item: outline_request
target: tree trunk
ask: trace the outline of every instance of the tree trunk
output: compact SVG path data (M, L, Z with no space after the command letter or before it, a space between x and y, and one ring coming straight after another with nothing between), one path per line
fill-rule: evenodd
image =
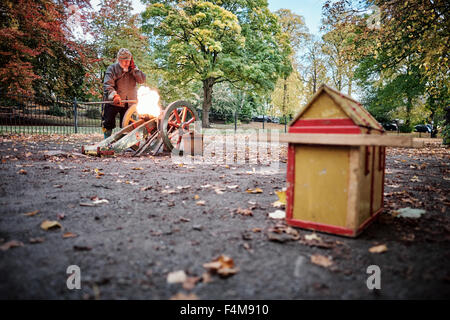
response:
M202 124L203 128L210 128L209 117L209 112L212 105L212 97L214 81L211 77L207 79L203 80L203 85L204 97L202 109Z
M412 99L408 94L407 98L406 113L406 120L405 124L408 129L410 126L411 121L410 120L411 116L412 104Z
M348 85L348 96L351 96L352 90L352 80L349 79L348 82L349 80Z
M287 90L287 76L284 80L284 86L283 99L282 112L284 116L286 112L286 106Z

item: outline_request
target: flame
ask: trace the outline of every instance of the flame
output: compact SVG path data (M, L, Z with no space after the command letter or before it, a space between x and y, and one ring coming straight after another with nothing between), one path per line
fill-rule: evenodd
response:
M138 90L138 102L136 110L138 114L143 115L150 115L155 117L159 116L161 112L161 108L159 103L160 99L159 93L155 90L145 86L141 86Z

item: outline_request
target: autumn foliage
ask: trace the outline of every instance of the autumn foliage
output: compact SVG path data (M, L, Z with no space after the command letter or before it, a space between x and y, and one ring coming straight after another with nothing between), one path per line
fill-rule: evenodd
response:
M83 53L83 47L72 39L72 34L66 23L68 16L74 13L66 9L73 5L81 10L89 4L89 0L59 1L51 1L41 0L33 1L19 0L13 1L5 0L0 3L2 18L0 25L0 90L5 93L33 95L36 91L36 85L38 81L43 79L54 69L58 67L58 61L68 61L72 64L83 65L85 57ZM63 77L63 73L58 74L57 70L53 70L57 77ZM56 85L51 89L59 90ZM62 78L55 81L64 81Z

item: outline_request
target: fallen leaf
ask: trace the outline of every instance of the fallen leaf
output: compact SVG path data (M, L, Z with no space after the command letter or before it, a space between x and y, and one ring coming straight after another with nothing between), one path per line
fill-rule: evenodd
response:
M402 208L393 212L393 215L397 217L408 218L414 218L412 219L420 218L424 213L425 215L426 211L422 209L415 209L408 207L404 208Z
M388 250L386 245L384 244L376 246L370 248L369 251L369 252L374 253L382 253L387 251Z
M316 233L311 233L313 234L305 235L305 239L308 241L314 240L321 241L323 240L318 236L317 237Z
M196 200L200 199L200 196L199 195L195 195L194 198Z
M21 169L16 173L21 174L27 174L27 171L23 169Z
M329 258L322 255L316 254L315 254L311 256L311 262L317 265L328 268L329 267L332 265L333 265L333 263Z
M288 241L292 241L299 240L300 236L299 232L291 227L287 226L283 224L278 224L273 227L268 229L268 236L269 240L278 242L283 243Z
M99 170L103 170L101 169L99 169L95 168L94 170L97 175L97 177L104 176L104 173Z
M199 277L187 277L185 281L183 283L183 288L186 290L190 290L194 289L194 288L197 283L201 278Z
M198 296L193 293L186 294L184 293L177 293L177 294L171 297L170 300L197 300L199 299Z
M337 242L329 241L325 241L314 233L307 235L304 236L304 239L300 240L300 243L305 245L328 249L335 248L337 244Z
M214 190L216 193L217 194L224 194L224 192L222 192L226 189L219 188L215 188Z
M137 170L135 171L140 170L145 170L141 167L136 167L132 168L132 170Z
M259 188L254 188L256 189L247 189L246 192L248 193L255 194L259 193L263 193L263 190Z
M248 243L244 243L243 246L249 253L253 253L253 250L252 250L250 245Z
M24 246L23 245L23 243L19 241L16 240L12 240L5 243L1 246L0 245L0 250L5 251L11 248L18 247Z
M171 284L176 283L182 283L186 281L187 277L186 273L182 270L178 270L180 271L175 271L168 274L167 279L167 283Z
M246 216L252 216L253 214L252 210L248 209L243 209L239 207L239 208L235 210L235 213L240 214Z
M57 217L59 220L63 220L65 218L65 214L63 213L59 213L58 212Z
M227 186L228 189L235 189L239 187L238 185L230 185L232 186Z
M269 213L269 217L273 219L284 219L286 215L285 212L286 211L278 210L274 211L276 212Z
M32 216L36 215L39 211L40 210L34 210L36 211L29 212L24 214L24 215L28 216Z
M30 238L29 241L31 244L41 243L45 241L45 238L41 237L37 237L39 238Z
M202 282L204 283L208 283L212 282L211 274L209 272L205 272L204 274L203 272L202 278Z
M177 191L173 189L166 189L161 192L164 194L172 194L177 193Z
M223 277L227 277L237 273L238 269L234 267L234 263L233 259L225 255L222 255L217 258L211 262L203 264L204 268L209 270L210 271L218 274Z
M79 236L75 234L70 232L67 232L63 234L63 238L73 238Z
M75 245L73 246L74 250L81 251L88 251L92 250L92 247L79 245Z
M42 222L41 227L42 229L47 230L55 228L62 228L61 224L59 222L55 221L44 220L46 221Z
M276 208L283 208L285 205L286 204L280 201L276 201L272 203L272 206Z
M201 201L197 201L196 204L200 206L204 206L205 205L205 201L203 200L199 200Z
M289 235L285 233L283 233L269 232L267 235L269 240L272 241L282 243L284 243L288 241L292 241L293 240L292 236Z
M277 202L279 202L285 205L286 205L286 188L282 189L284 190L275 190L275 192L277 195L279 199Z
M253 228L252 231L255 233L260 232L263 230L260 228Z
M97 206L99 204L105 203L109 203L110 202L106 199L100 199L97 197L93 197L91 198L92 202L84 202L80 203L80 206L92 206L90 207Z
M220 276L224 277L228 277L237 273L238 271L238 269L236 268L220 268L217 272Z

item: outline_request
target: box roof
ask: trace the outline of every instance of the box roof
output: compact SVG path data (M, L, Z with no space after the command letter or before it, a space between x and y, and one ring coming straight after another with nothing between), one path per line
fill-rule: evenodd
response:
M314 95L305 106L303 106L299 112L289 124L290 127L298 120L299 120L309 107L323 94L327 94L343 111L357 126L373 129L373 130L384 131L383 127L377 121L361 104L352 98L324 84L323 83Z

